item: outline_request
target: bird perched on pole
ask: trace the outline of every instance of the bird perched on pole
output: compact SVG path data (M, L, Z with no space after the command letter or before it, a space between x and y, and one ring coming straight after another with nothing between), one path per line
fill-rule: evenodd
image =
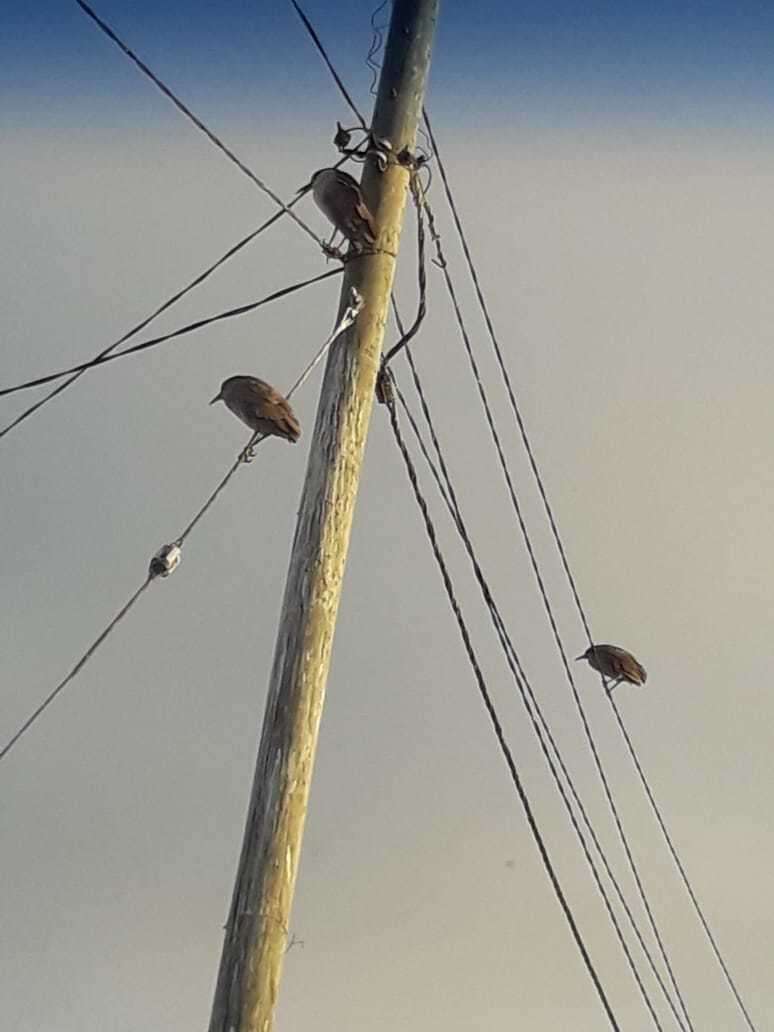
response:
M646 682L647 676L645 669L635 658L631 653L617 646L606 644L591 645L577 660L587 660L591 667L613 682L607 690L609 695L617 685L623 681L636 685L642 685Z
M320 209L334 227L334 232L328 244L330 248L336 235L340 233L349 240L355 250L361 252L376 245L377 233L374 219L364 200L360 186L354 178L342 170L333 168L325 168L315 172L310 181L301 191L311 188L314 200Z
M298 440L301 434L300 425L287 399L268 383L252 376L233 376L223 381L219 393L209 404L222 400L235 415L258 435L267 436L278 436L294 443Z

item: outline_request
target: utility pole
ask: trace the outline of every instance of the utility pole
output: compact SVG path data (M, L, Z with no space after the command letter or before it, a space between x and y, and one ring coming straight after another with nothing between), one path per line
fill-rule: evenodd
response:
M246 827L227 926L209 1028L210 1032L271 1032L288 932L288 925L349 538L389 306L409 178L407 169L391 161L383 173L370 158L364 169L361 187L378 229L377 254L360 256L346 264L338 315L339 320L350 301L350 287L355 287L365 303L355 323L332 347L326 366L291 556ZM391 141L393 155L413 147L421 113L439 0L395 0L372 122L374 138Z

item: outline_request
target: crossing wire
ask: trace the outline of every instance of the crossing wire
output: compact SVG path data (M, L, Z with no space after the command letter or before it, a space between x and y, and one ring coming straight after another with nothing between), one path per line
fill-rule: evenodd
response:
M258 300L194 322L171 332L134 345L119 352L104 352L89 361L55 373L45 375L10 387L0 388L0 396L8 395L45 384L74 373L80 374L92 368L151 348L168 341L199 330L215 323L234 318L247 314L273 301L278 300L308 286L342 273L344 267L338 267L317 276L278 290Z
M285 215L284 207L270 217L254 230L231 247L213 263L170 297L118 339L100 352L85 368L77 372L18 415L13 420L0 430L0 439L79 379L90 365L107 355L139 333L158 317L173 306L190 292L204 282L221 266L233 257ZM297 195L286 206L290 208L301 200L301 196Z
M61 692L77 675L100 646L139 599L152 581L160 574L152 565L144 581L70 671L56 686L13 735L0 752L1 761L12 748ZM174 542L180 548L192 531L212 506L240 466L246 462L252 449L268 438L255 432L220 482ZM355 321L362 307L362 299L353 291L351 302L331 334L320 347L287 392L288 399L301 387L335 340Z

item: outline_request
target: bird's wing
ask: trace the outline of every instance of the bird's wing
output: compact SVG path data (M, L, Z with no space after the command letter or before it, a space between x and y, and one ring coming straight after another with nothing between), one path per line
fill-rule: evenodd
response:
M371 242L376 242L377 232L373 216L365 203L359 191L358 192L358 201L355 207L355 211L367 228L371 238Z
M619 661L622 672L627 679L636 684L644 683L646 679L646 674L644 669L634 657L630 654L622 651Z
M287 399L274 388L269 387L263 399L261 407L261 416L276 424L278 428L285 432L291 439L296 440L300 437L301 431L300 425Z
M341 169L337 169L336 172L338 179L342 186L348 186L360 193L360 186L353 176Z

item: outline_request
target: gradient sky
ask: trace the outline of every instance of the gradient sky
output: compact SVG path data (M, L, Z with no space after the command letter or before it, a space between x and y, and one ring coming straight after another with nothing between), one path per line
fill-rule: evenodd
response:
M564 538L596 635L631 647L650 671L645 691L621 690L620 704L695 887L760 1031L774 1011L771 793L774 436L772 325L774 11L764 4L566 4L443 5L428 102ZM297 448L270 441L191 537L175 576L153 587L75 681L0 765L3 1021L17 1032L174 1032L205 1027L235 868L319 376L300 392L295 408L307 433ZM478 699L383 412L376 410L358 506L291 929L301 942L287 956L277 1029L597 1032L605 1021L544 875ZM271 204L188 124L72 3L9 4L0 45L2 385L85 359L114 340L271 213ZM79 656L142 579L151 553L179 533L227 467L245 435L226 410L206 407L224 377L244 371L287 386L329 331L338 286L326 283L253 315L92 373L0 442L3 467L0 742L6 739ZM288 5L111 2L97 10L270 185L287 197L333 155L330 136L347 114ZM439 276L431 269L428 319L415 349L483 562L621 881L630 884L552 644ZM497 705L579 921L626 1032L651 1028L546 774L468 573L428 482L427 489ZM579 684L698 1031L743 1029L666 856L595 679L578 667ZM161 333L325 269L308 239L285 219L155 325ZM445 243L568 649L575 655L585 646L499 382L437 181L432 191ZM311 2L306 6L360 104L368 110L369 5ZM406 246L398 277L404 311L415 303L413 247ZM36 394L0 399L3 425ZM325 222L307 201L300 210L322 233Z

